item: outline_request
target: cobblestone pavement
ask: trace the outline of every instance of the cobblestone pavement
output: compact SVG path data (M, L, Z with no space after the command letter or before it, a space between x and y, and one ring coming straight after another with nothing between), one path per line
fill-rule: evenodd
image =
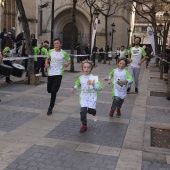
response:
M115 114L113 118L108 117L112 101L111 96L111 85L107 84L108 75L111 70L116 67L114 60L112 60L111 65L99 63L98 62L92 73L98 76L104 87L100 94L100 97L97 104L97 116L88 115L88 131L82 134L78 132L81 125L80 118L80 110L78 102L78 90L73 96L70 91L77 77L82 74L80 64L75 63L75 67L76 73L70 73L68 68L64 75L60 90L57 95L57 99L52 116L47 116L46 114L49 103L50 97L46 90L46 85L47 79L41 76L41 84L36 86L27 84L25 76L21 78L11 77L14 83L10 84L4 83L4 78L0 79L0 112L0 170L93 170L170 170L170 149L164 148L150 147L151 137L150 127L170 129L170 112L169 101L163 96L158 95L166 91L166 83L159 79L159 70L152 61L149 68L145 70L145 64L143 64L140 75L140 85L138 94L133 93L134 87L132 85L132 93L128 94L123 105L121 118Z

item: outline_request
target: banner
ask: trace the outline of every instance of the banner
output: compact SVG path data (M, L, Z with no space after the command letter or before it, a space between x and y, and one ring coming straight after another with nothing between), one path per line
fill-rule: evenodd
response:
M92 27L92 31L91 44L91 55L92 53L92 52L94 45L95 38L98 24L98 18L96 18L94 22Z
M155 49L155 45L154 34L150 26L148 26L147 29L147 35L150 41L154 55L155 57L156 54Z

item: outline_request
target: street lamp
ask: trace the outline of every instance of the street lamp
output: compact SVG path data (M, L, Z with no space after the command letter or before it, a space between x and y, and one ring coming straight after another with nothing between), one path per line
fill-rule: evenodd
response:
M70 72L74 72L74 48L75 34L76 20L76 8L77 0L73 0L73 4L72 19L72 29L71 44L71 61L70 68Z
M115 24L113 23L111 24L112 30L112 35L111 46L111 50L112 52L113 42L113 33L116 32L115 29Z
M164 22L168 22L169 20L170 15L166 10L166 13L165 11L163 15L164 19Z
M93 13L94 21L97 17L98 19L99 14L100 14L98 10L96 8Z
M130 35L132 31L131 32L131 28L127 28L128 37L128 41L127 48L129 48L130 42Z
M39 35L42 36L42 25L43 17L43 13L42 9L47 7L48 5L48 3L43 3L45 4L42 4L38 7L40 7L40 31Z
M158 29L160 33L160 36L163 37L162 51L162 55L161 56L162 60L160 62L160 79L163 79L163 60L165 56L166 45L166 41L168 36L168 34L170 23L169 21L170 15L167 11L163 13L163 18L162 22L164 22L164 25L160 24L158 25Z
M51 36L50 41L51 43L50 44L52 49L53 45L53 41L54 29L54 0L52 0L52 6L51 19Z
M96 46L96 33L95 35L94 40L94 44L95 45L91 44L91 51L94 52L93 57L89 57L92 59L93 59L93 63L95 67L95 61L97 49ZM97 32L96 27L96 22L95 24L96 19L96 17L97 19L100 13L98 9L95 9L93 13L93 31L96 30ZM92 40L91 43L93 43ZM93 38L92 36L91 38ZM97 24L100 22L96 21L99 22Z

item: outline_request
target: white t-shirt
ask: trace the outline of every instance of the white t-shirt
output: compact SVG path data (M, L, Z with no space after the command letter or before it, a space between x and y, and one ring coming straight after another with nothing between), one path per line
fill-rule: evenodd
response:
M79 95L80 97L80 103L81 107L86 107L96 109L96 104L98 96L98 91L101 90L102 90L102 86L100 82L96 79L96 76L94 76L91 74L89 75L83 75L81 76L76 80L74 88L76 88L76 89L80 87L81 87L81 91ZM96 80L94 86L92 86L88 84L87 83L88 80ZM96 82L97 81L99 82Z
M50 59L50 66L48 70L48 76L58 75L62 75L64 71L64 65L63 67L64 61L64 60L69 61L70 59L69 54L62 50L60 52L56 52L53 48L52 50L50 50L47 57Z
M127 90L126 84L124 84L120 81L125 80L127 80L129 84L130 83L133 81L132 77L129 72L125 69L120 69L116 68L118 69L114 69L110 72L109 77L110 80L112 77L112 97L117 96L121 98L122 99L124 99L126 96L126 88Z
M132 47L130 50L131 57L132 61L130 65L131 66L136 68L140 68L141 67L137 64L141 61L142 57L142 56L146 56L146 54L145 50L141 47L135 48L137 47Z
M110 50L108 53L108 57L111 58L112 58L112 52Z
M120 49L120 58L126 58L125 53L125 51L121 51Z

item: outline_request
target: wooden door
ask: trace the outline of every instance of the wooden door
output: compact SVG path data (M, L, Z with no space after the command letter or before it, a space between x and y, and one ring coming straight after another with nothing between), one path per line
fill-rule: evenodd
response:
M71 49L71 41L73 34L72 27L72 23L68 23L63 29L63 44L62 48L65 49ZM75 25L74 32L74 46L75 48L78 42L78 30L76 26Z

